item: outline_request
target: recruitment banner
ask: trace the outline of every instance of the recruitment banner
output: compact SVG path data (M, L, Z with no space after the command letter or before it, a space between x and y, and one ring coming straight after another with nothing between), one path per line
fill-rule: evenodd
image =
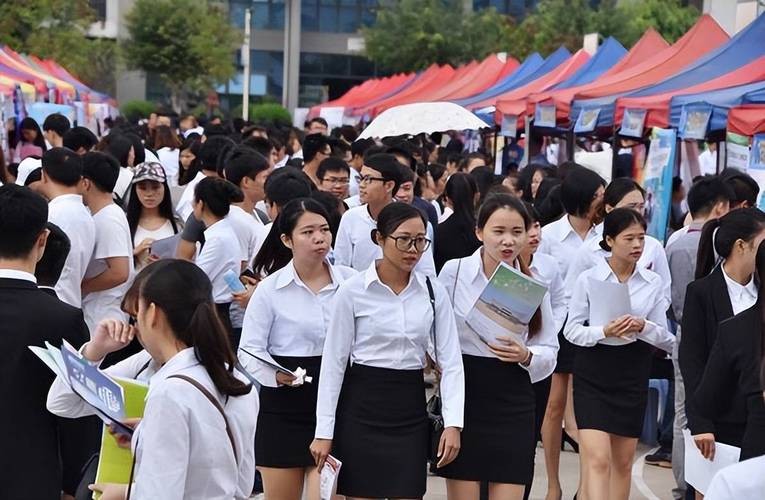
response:
M731 132L728 132L726 136L726 168L735 168L744 171L748 170L749 162L749 137Z
M644 168L643 185L646 192L645 199L645 216L648 227L647 233L663 242L666 237L669 216L671 208L672 182L677 146L677 131L673 129L662 129L656 127L652 129L651 140Z
M749 158L749 164L747 173L757 182L760 187L760 193L757 202L757 207L761 209L765 208L765 199L763 196L763 190L765 187L765 134L756 134L752 140L752 146Z

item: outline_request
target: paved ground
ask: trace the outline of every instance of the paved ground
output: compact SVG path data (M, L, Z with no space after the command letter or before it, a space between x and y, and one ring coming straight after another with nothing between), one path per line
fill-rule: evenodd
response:
M670 469L665 469L653 466L643 466L643 456L653 450L641 444L638 448L635 464L633 468L633 480L630 498L636 500L663 500L672 498L671 491L674 484L674 480ZM574 495L578 481L578 455L568 451L561 454L561 479L564 491L563 500L570 500ZM546 474L542 449L538 448L536 458L535 477L530 500L544 500L546 492ZM425 497L426 500L446 500L445 480L435 477L428 477L428 491Z

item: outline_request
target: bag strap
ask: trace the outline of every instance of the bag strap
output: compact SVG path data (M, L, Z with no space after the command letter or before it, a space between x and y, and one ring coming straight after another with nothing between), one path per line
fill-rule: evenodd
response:
M233 435L227 417L223 408L219 401L201 384L193 378L179 374L175 374L166 378L177 378L186 381L198 389L215 407L219 412L223 418L226 426L226 432L233 450L236 462L238 463L238 455Z
M435 358L436 368L440 370L440 366L438 362L438 352L436 338L436 318L435 297L434 290L431 282L430 277L426 277L426 285L428 290L429 298L430 303L433 314L433 321L431 327L431 332L433 339L434 352Z

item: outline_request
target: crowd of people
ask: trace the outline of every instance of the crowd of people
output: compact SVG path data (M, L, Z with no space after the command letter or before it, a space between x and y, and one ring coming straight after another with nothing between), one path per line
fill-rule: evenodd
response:
M717 442L741 447L741 462L717 474L706 494L710 500L760 497L765 489L765 427L762 289L765 270L765 214L755 207L759 186L748 174L731 169L697 178L685 193L677 179L668 244L646 234L646 191L628 175L607 182L593 171L573 162L551 163L542 153L520 170L507 147L497 175L491 148L468 152L458 132L366 140L350 125L330 130L325 119L313 118L302 130L212 119L201 125L195 117L158 114L138 126L116 119L102 138L53 114L40 127L28 118L0 171L0 389L5 405L0 498L79 499L98 491L103 499L244 499L261 490L267 500L319 500L320 471L331 455L342 462L336 494L349 499L423 498L429 473L444 478L449 500L520 500L530 495L538 443L542 443L547 480L546 499L626 500L630 497L631 471L645 419L650 378L668 378L670 390L658 437L661 447L646 462L672 467L677 484L673 498L694 497L683 470L683 429L689 428L698 451L711 460ZM110 426L111 435L134 455L129 484L95 483L102 426L95 410L36 359L27 346L61 345L64 339L108 374L149 384L143 417L126 421L132 436ZM507 265L545 285L544 299L521 333L497 330L495 342L487 342L467 320L498 267ZM577 491L563 491L559 477L561 451L567 442L579 453L580 479ZM606 290L622 284L629 294L629 313L601 319ZM433 443L427 396L439 393L443 428Z

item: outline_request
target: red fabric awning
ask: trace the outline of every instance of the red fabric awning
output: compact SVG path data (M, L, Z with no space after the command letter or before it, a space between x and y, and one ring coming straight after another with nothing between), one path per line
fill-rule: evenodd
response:
M478 94L496 83L504 74L515 69L519 66L519 62L510 56L505 63L495 54L492 54L470 71L466 73L460 78L456 78L436 91L430 96L430 100L437 101L455 100Z
M728 131L743 135L750 136L761 133L765 133L765 105L749 104L731 108L728 115Z

